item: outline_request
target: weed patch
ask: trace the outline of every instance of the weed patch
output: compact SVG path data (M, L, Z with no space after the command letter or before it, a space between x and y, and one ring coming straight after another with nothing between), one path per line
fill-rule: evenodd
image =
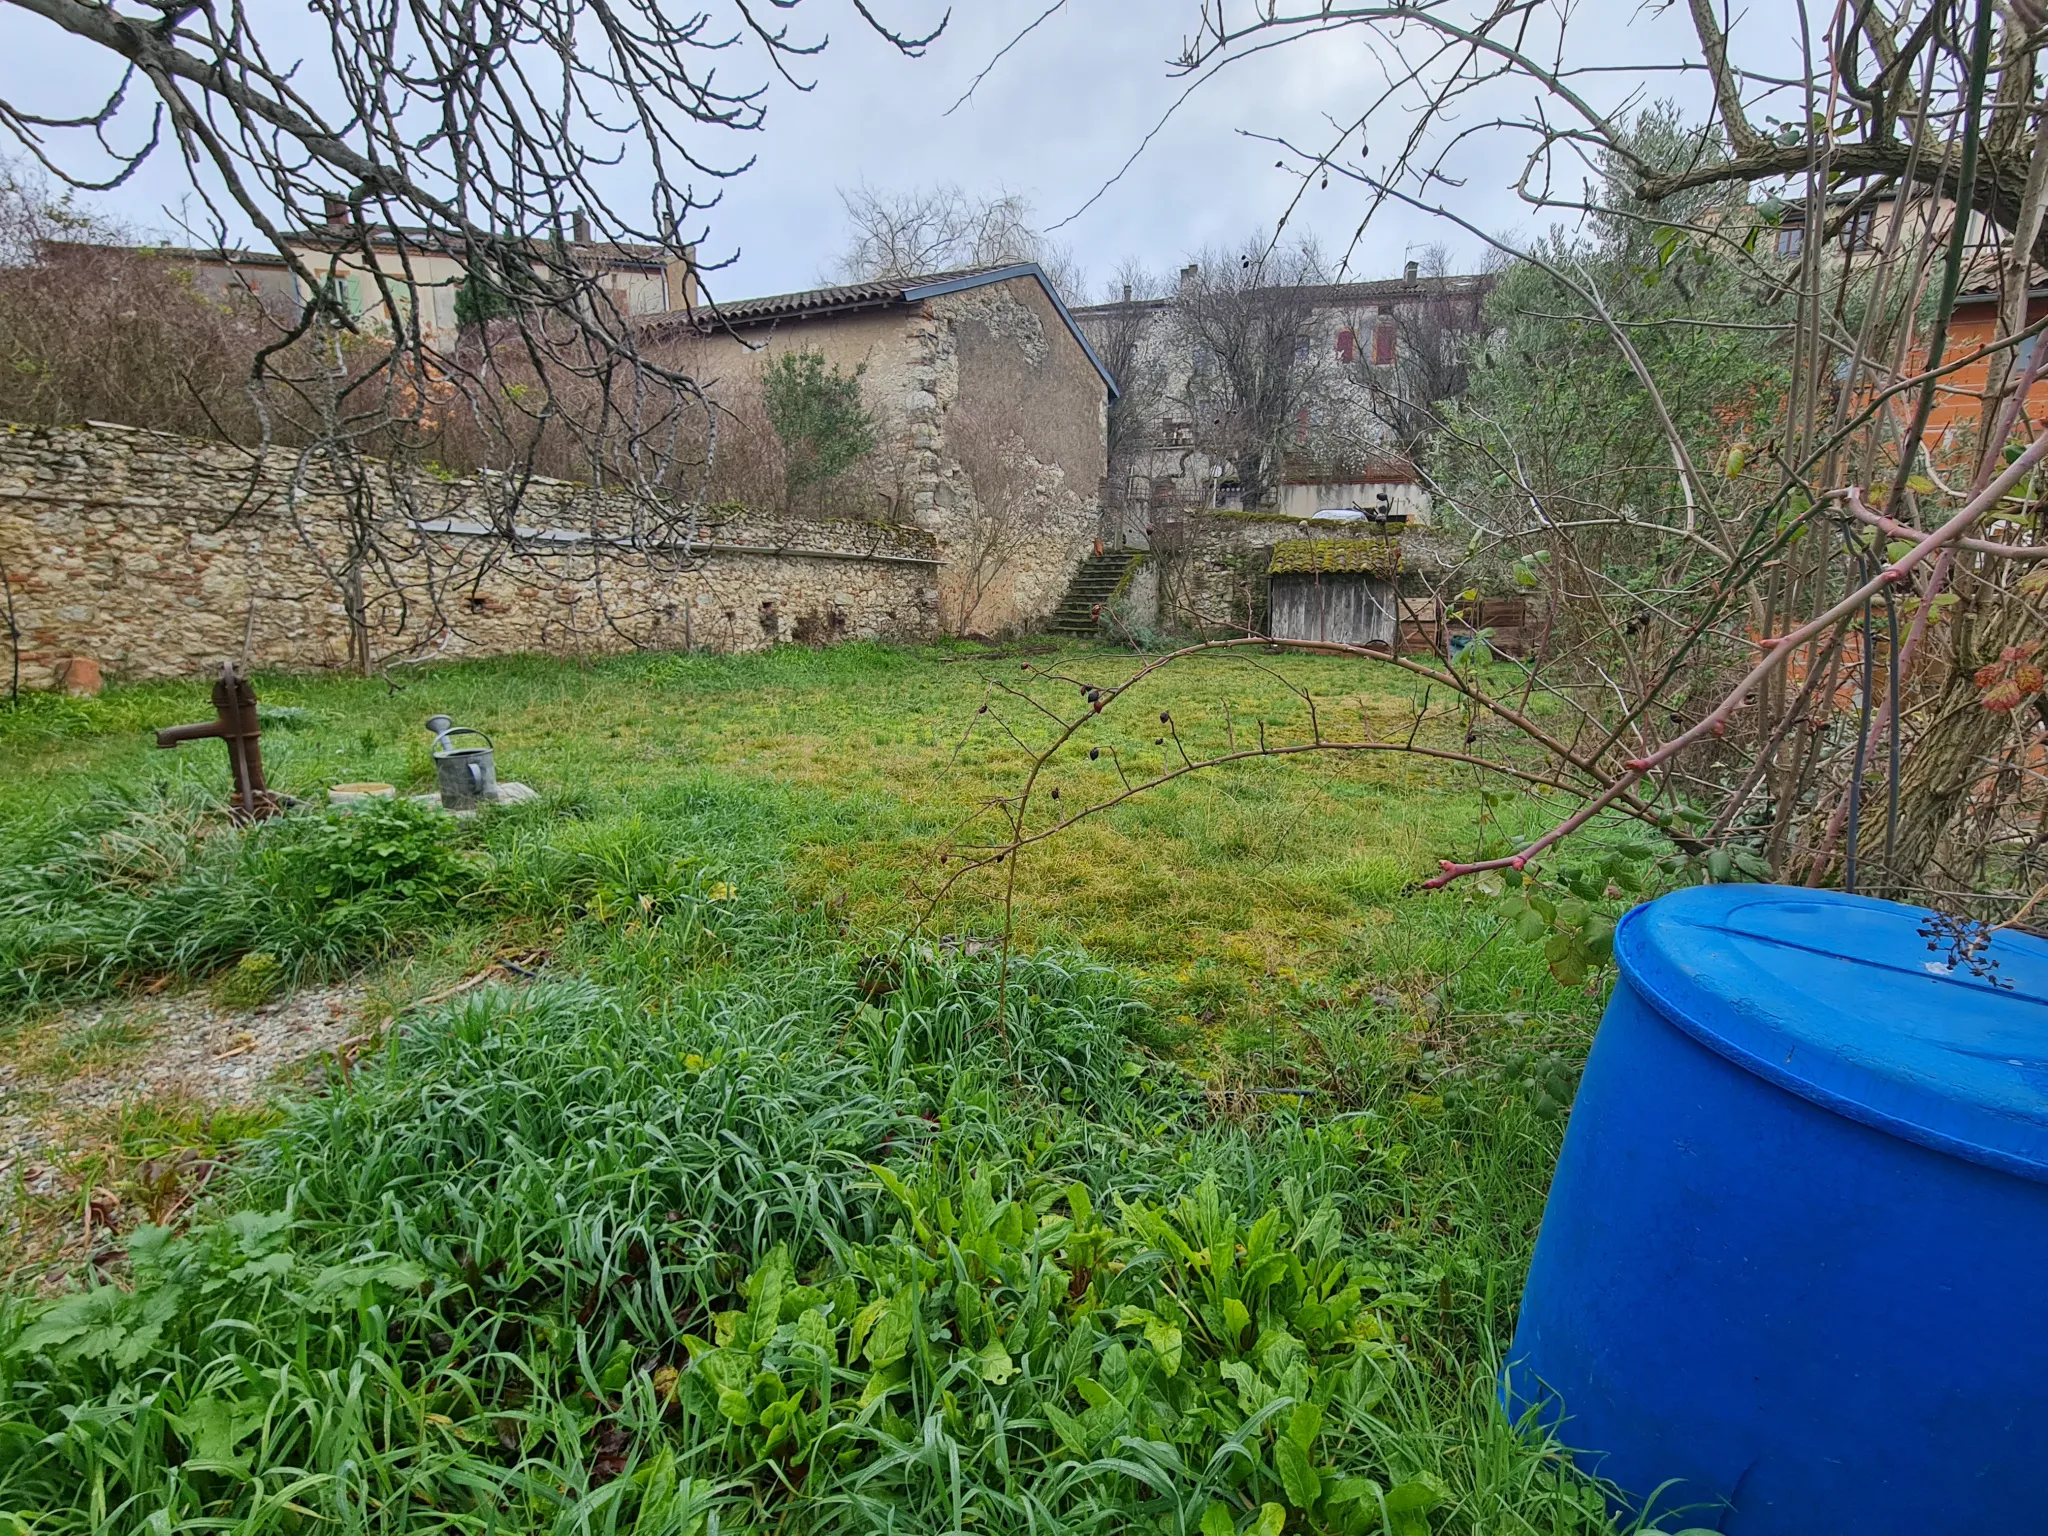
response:
M1132 1052L1127 1035L1143 1010L1110 972L1048 959L1020 961L1003 1029L991 1028L996 967L988 960L855 957L810 920L735 902L716 951L672 933L659 993L630 965L620 981L481 990L393 1035L383 1053L247 1145L200 1227L132 1236L124 1276L46 1306L13 1303L0 1330L5 1418L25 1435L0 1474L0 1501L42 1511L47 1530L229 1521L254 1530L293 1527L277 1488L326 1521L408 1531L482 1520L535 1531L608 1511L627 1529L749 1528L794 1518L806 1529L1221 1528L1295 1521L1364 1532L1402 1510L1475 1508L1508 1496L1459 1462L1457 1435L1429 1432L1424 1360L1443 1343L1468 1281L1382 1229L1406 1201L1392 1177L1414 1151L1363 1116L1327 1129L1288 1119L1255 1132L1212 1124L1181 1074ZM1507 1460L1558 1516L1545 1529L1599 1529L1598 1498L1526 1446ZM1464 1111L1440 1108L1421 1118L1470 1128Z

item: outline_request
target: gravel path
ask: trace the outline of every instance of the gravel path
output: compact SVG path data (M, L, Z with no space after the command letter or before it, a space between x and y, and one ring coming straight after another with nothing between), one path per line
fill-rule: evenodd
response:
M126 1103L158 1095L176 1095L223 1107L261 1103L274 1079L319 1053L332 1050L357 1031L361 989L345 985L304 989L252 1011L228 1011L215 1006L203 991L170 998L133 998L72 1010L36 1031L42 1041L77 1042L85 1063L74 1074L55 1078L14 1061L0 1062L0 1180L10 1179L17 1169L31 1192L57 1176L38 1154L68 1140L69 1127ZM115 1043L97 1048L91 1042L109 1038Z

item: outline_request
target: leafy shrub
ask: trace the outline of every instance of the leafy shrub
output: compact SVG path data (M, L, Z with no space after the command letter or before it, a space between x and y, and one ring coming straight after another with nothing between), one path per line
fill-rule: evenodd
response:
M18 837L14 861L0 863L0 1005L101 994L125 980L148 974L206 975L246 954L270 954L286 972L333 972L375 956L448 912L455 897L474 887L477 878L453 846L453 823L431 810L399 802L372 802L351 815L294 815L246 828L231 826L210 802L177 791L109 795Z
M858 373L847 375L817 352L797 351L774 357L762 371L762 402L784 453L787 491L791 497L810 486L832 479L872 453L878 442L875 423L861 402Z
M1245 1224L1208 1182L1170 1208L1138 1201L1101 1214L1085 1188L1041 1182L1003 1194L980 1172L951 1187L941 1175L910 1184L880 1169L903 1214L887 1241L840 1252L825 1272L802 1280L784 1248L774 1249L741 1287L746 1304L715 1314L711 1339L687 1335L688 1368L657 1371L656 1390L673 1395L721 1450L719 1473L748 1481L768 1499L827 1474L856 1477L865 1497L929 1507L963 1479L975 1491L959 1522L1018 1529L1110 1513L1170 1530L1278 1532L1289 1516L1338 1533L1380 1531L1386 1513L1424 1514L1443 1494L1425 1479L1393 1485L1351 1431L1384 1395L1397 1355L1390 1321L1375 1304L1388 1280L1341 1257L1334 1213L1279 1207ZM931 1426L949 1441L945 1458L925 1453Z
M1525 1090L1533 1114L1544 1119L1555 1119L1567 1111L1576 1093L1576 1068L1562 1053L1552 1051L1539 1054L1527 1051L1517 1051L1510 1054L1502 1064L1499 1075L1502 1085L1511 1090Z
M528 1178L490 1179L450 1208L357 1163L364 1149L344 1144L328 1156L377 1204L406 1210L404 1230L352 1233L331 1224L314 1189L293 1209L247 1208L181 1236L146 1227L130 1238L128 1280L0 1316L0 1408L20 1427L42 1426L0 1474L0 1498L43 1509L50 1528L143 1526L153 1510L177 1520L275 1518L264 1488L295 1483L323 1519L358 1525L379 1504L406 1530L495 1511L502 1529L554 1529L559 1497L611 1500L625 1514L680 1496L732 1527L786 1518L862 1529L918 1512L990 1530L1148 1525L1272 1536L1288 1521L1361 1534L1443 1498L1432 1478L1386 1462L1368 1422L1401 1369L1394 1319L1412 1300L1343 1253L1336 1219L1283 1189L1283 1205L1246 1224L1207 1183L1173 1204L1137 1200L1100 1212L1085 1187L1039 1176L1004 1191L985 1173L952 1174L950 1159L843 1173L893 1205L894 1223L851 1245L783 1237L738 1271L699 1266L714 1309L699 1310L687 1285L659 1305L622 1271L588 1291L561 1268L609 1259L561 1253L535 1228L494 1230L520 1206L539 1212ZM559 1025L588 1016L592 994L569 987L536 1011ZM710 1099L733 1096L715 1065L678 1063L671 1077L703 1079ZM541 1168L575 1146L529 1122ZM852 1103L856 1081L826 1082L821 1101ZM630 1250L644 1227L615 1228ZM459 1036L481 1004L451 1019ZM438 1153L449 1168L474 1146Z
M1144 1016L1112 971L1040 957L1015 962L996 1029L997 967L984 959L856 955L804 917L741 892L702 905L725 942L713 964L697 960L699 925L651 921L638 898L579 924L618 983L484 988L423 1017L244 1150L189 1233L135 1237L127 1274L57 1301L0 1296L0 1509L34 1510L42 1533L158 1528L567 1531L878 1531L1173 1530L1178 1536L1374 1530L1426 1536L1440 1497L1460 1528L1606 1532L1598 1493L1515 1433L1477 1382L1447 1426L1415 1350L1475 1280L1429 1231L1441 1220L1412 1145L1426 1137L1472 1139L1485 1120L1546 1126L1531 1165L1555 1153L1550 1125L1474 1090L1471 1104L1427 1103L1390 1074L1383 1115L1209 1127L1199 1098L1128 1056L1124 1036ZM674 865L676 849L658 830L584 842L581 855L636 881ZM280 832L279 851L331 831L311 820Z
M450 821L439 811L401 800L367 800L344 813L328 813L311 833L289 842L280 865L281 884L287 889L302 888L323 903L346 902L366 897L394 898L432 904L447 901L475 882L472 874L448 844Z
M1156 624L1135 601L1126 594L1120 594L1112 599L1107 608L1108 629L1131 648L1141 652L1163 652L1174 648L1174 639Z

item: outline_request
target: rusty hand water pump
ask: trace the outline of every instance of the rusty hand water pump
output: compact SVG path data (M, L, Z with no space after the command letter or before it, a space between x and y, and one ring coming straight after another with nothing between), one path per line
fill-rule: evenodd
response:
M259 743L260 733L257 704L252 684L234 663L224 662L211 691L217 717L212 721L165 728L155 733L158 748L173 748L185 742L218 738L226 745L234 788L229 805L236 819L245 821L267 818L283 810L283 798L269 790L264 777Z

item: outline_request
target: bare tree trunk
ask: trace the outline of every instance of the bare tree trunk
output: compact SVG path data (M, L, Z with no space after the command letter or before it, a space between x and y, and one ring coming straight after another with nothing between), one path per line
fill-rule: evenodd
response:
M373 666L363 571L360 561L351 565L346 575L343 592L345 612L349 628L348 643L348 661L351 668L366 677L372 674Z

